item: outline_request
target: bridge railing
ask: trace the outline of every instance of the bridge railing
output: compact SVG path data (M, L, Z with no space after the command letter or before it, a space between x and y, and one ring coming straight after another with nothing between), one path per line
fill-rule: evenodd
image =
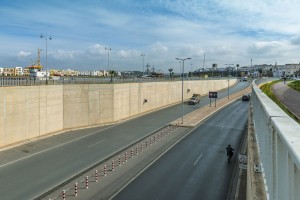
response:
M183 80L180 77L172 78L167 77L163 78L148 78L126 77L113 77L112 79L109 77L48 77L46 82L46 77L40 78L35 78L26 76L22 77L8 77L0 76L0 87L13 86L20 86L43 85L54 85L77 84L99 84L103 83L107 84L116 83L129 83L150 82L154 82L175 81L179 81ZM184 81L191 80L211 80L228 79L228 77L211 77L207 78L201 77L184 77ZM230 77L230 79L235 79L235 77Z
M280 200L284 199L289 200L300 199L300 125L291 118L284 112L268 97L263 93L257 85L253 81L252 88L252 99L254 127L256 136L256 139L260 156L260 163L268 199L276 200Z

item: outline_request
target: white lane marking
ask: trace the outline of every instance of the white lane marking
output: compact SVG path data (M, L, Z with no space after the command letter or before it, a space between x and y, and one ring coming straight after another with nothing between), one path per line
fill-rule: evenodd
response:
M88 146L88 148L92 147L105 141L106 140L102 140L94 144Z
M221 131L224 127L224 126L223 124L220 129Z
M201 158L203 154L202 152L194 163L194 167L196 165Z
M79 140L94 134L101 132L110 128L114 126L110 126L110 127L105 128L99 131L99 130L83 136L69 141L58 145L56 146L54 146L48 149L43 150L39 152L34 153L32 154L18 159L7 163L2 165L0 165L0 169L1 168L3 167L14 163L34 156L45 152L59 147L72 142Z
M146 122L150 122L156 120L154 119L150 119Z

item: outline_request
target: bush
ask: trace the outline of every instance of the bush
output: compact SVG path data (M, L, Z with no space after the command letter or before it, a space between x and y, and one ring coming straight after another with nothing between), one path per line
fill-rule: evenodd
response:
M276 97L272 91L271 87L273 86L271 85L278 83L276 82L281 82L281 80L276 80L278 81L273 81L269 83L266 83L261 86L260 87L261 90L271 99L286 113L297 122L300 123L300 122L297 117L286 108ZM298 81L293 81L295 82L299 82L295 84L300 84L300 80Z
M294 89L300 92L300 80L295 80L297 81L293 81L288 84L288 86L289 86Z

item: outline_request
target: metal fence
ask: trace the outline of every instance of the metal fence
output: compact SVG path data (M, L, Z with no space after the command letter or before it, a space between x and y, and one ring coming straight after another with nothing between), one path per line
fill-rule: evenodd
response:
M145 78L129 77L123 78L125 77L112 77L114 78L106 77L61 77L47 78L49 79L44 78L22 77L0 77L0 87L15 86L20 86L43 85L51 85L74 84L102 84L121 83L144 82L152 82L175 81L181 81L182 79L181 77L171 78L170 77L164 78ZM194 77L184 77L184 80L199 80L208 79L206 80L215 79L222 79L219 77L204 78ZM225 77L223 77L223 79L228 79Z

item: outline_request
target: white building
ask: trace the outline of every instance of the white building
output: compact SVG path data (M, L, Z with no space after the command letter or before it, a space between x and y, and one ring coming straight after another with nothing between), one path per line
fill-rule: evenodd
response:
M299 72L299 64L286 64L285 67L285 75L288 76L293 76L298 70Z
M15 67L15 75L18 76L22 76L23 74L23 68L21 67Z

